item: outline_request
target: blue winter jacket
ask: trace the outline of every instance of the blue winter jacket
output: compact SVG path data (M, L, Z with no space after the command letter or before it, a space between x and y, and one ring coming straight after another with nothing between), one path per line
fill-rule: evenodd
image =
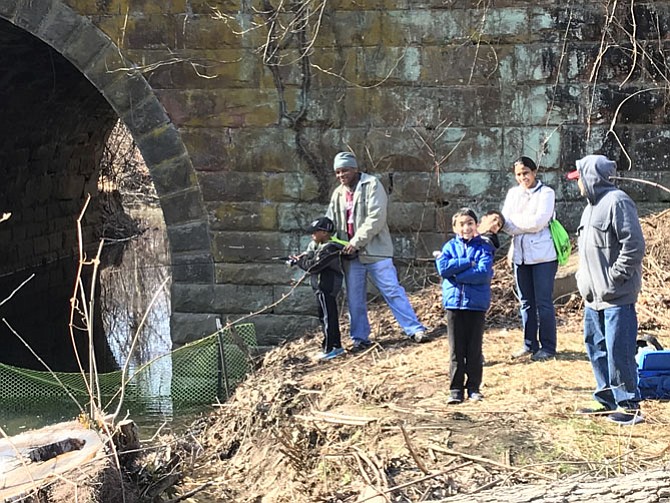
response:
M436 259L437 271L443 279L442 289L443 293L443 305L445 309L481 311L487 311L490 305L491 297L491 290L490 285L493 274L493 264L495 250L492 245L479 235L467 241L457 235L444 245L440 255Z

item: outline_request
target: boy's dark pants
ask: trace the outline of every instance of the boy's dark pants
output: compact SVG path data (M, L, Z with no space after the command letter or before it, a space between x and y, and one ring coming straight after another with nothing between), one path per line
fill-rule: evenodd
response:
M466 389L470 392L479 392L482 380L483 368L482 350L485 315L484 311L460 310L447 310L446 314L448 329L448 336L450 347L450 390L459 391ZM467 383L464 382L467 375Z
M340 332L338 311L336 295L332 295L319 290L315 290L318 307L318 314L324 331L323 348L324 353L329 353L332 349L341 347L341 336Z

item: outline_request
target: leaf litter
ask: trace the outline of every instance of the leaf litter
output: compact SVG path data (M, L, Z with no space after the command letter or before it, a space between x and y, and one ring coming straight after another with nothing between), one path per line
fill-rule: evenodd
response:
M315 361L322 335L316 333L285 343L264 355L262 364L217 410L195 423L193 430L202 453L185 473L181 491L202 488L189 501L284 502L391 502L438 501L457 494L472 494L503 486L542 484L568 477L610 477L663 466L670 460L670 440L657 432L670 424L670 412L662 401L643 401L644 424L624 428L596 416L576 416L575 409L590 404L594 381L583 345L581 318L582 302L576 292L557 305L558 351L557 359L541 362L509 357L523 343L511 271L504 259L497 262L484 345L483 401L447 406L449 353L439 287L436 281L409 297L420 319L431 329L429 343L416 344L403 335L384 302L370 304L373 346L363 353L350 354L322 364ZM642 219L648 248L644 264L644 285L638 304L640 331L654 335L665 347L670 346L670 322L668 318L670 266L670 210ZM343 315L343 336L349 332Z

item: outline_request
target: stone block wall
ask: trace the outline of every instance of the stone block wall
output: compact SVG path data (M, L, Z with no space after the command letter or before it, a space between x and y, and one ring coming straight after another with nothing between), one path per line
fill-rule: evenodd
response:
M557 190L559 217L572 229L583 205L575 187L562 177L582 155L599 150L616 159L625 174L670 186L666 59L670 1L642 1L608 12L603 2L582 0L563 5L552 1L336 0L326 3L302 1L309 18L291 25L293 12L277 12L276 25L285 37L273 41L252 2L180 0L157 2L68 0L70 7L91 19L143 73L186 146L207 215L206 225L172 232L170 237L187 248L204 231L211 237L214 277L201 264L207 254L181 253L175 271L173 337L179 343L198 336L214 326L214 316L235 319L282 297L294 275L271 258L297 251L306 244L303 225L323 212L334 183L330 161L337 151L353 149L365 170L382 178L391 195L390 222L401 258L425 257L444 241L452 211L465 204L481 212L499 206L512 182L511 163L521 153L535 158L541 166L541 178ZM313 325L314 320L303 315L309 292L255 317L262 340L269 343ZM643 213L667 206L668 194L650 186L628 183L624 187L636 198ZM168 207L178 219L180 203Z

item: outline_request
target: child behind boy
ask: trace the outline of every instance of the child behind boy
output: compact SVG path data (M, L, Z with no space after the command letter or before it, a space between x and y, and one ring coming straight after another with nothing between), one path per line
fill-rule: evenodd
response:
M477 233L477 216L471 208L461 208L452 216L452 227L456 236L444 245L441 252L436 258L437 271L443 279L443 305L446 311L450 352L450 395L447 404L457 404L463 402L466 389L470 399L476 401L484 399L480 389L482 381L483 367L482 350L485 314L491 304L491 282L495 249L491 243Z
M319 318L324 332L323 351L317 358L324 361L330 360L345 353L341 343L337 302L337 296L342 287L343 275L341 260L341 252L344 244L330 238L334 228L334 223L327 217L321 217L311 223L307 229L312 235L312 239L305 252L297 256L289 256L290 265L296 265L310 274L311 285L315 293L317 301Z
M498 232L504 227L505 219L501 212L496 210L490 210L481 217L477 230L480 235L491 243L494 248L494 253L500 246L498 235Z

